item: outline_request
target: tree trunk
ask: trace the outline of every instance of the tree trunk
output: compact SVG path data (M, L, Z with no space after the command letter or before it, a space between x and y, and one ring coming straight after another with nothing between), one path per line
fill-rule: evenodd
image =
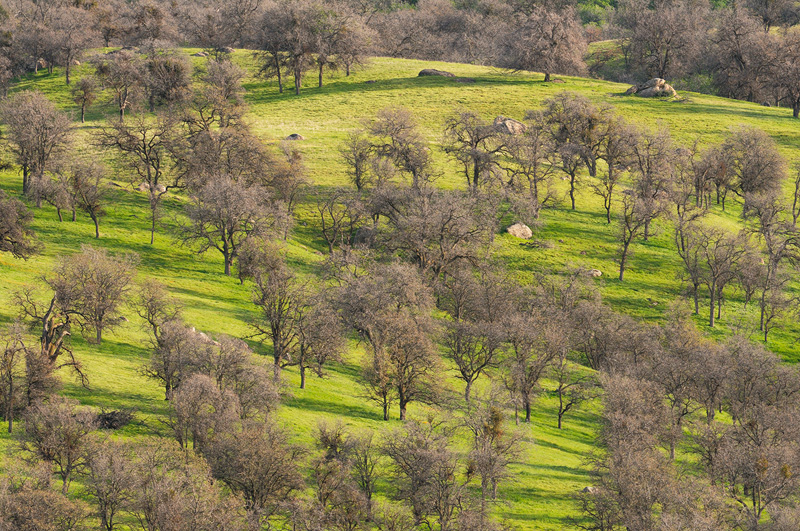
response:
M299 68L296 68L294 72L294 76L295 94L297 95L301 94L300 93L302 78L302 73Z
M573 211L576 209L575 198L575 186L576 176L571 174L570 179L570 193L569 191L571 202L571 208Z
M793 118L799 118L800 116L800 101L795 101L792 106L792 110Z
M8 395L6 399L6 419L8 423L8 433L11 434L13 430L13 401L12 397L14 396L13 375L11 370L8 371L7 381Z
M91 217L94 223L95 229L95 235L96 239L99 239L100 235L99 230L99 220L96 214L92 214Z
M76 209L77 208L73 207L71 212L72 222L75 222L76 220Z
M324 64L320 62L319 67L318 80L318 84L319 88L323 88L323 72Z
M624 279L625 268L630 242L623 242L623 247L620 262L619 280L621 283Z
M57 207L57 217L58 215L59 222L63 222L63 218L61 210L61 208Z
M86 105L84 101L81 106L81 123L85 123L85 113Z
M405 401L401 401L400 404L400 420L405 421L406 419L406 414L407 404Z
M306 375L306 369L305 365L302 362L300 365L300 389L305 389Z
M526 423L530 423L531 419L531 406L530 399L526 397L523 399L524 403L525 417L525 421Z
M389 406L388 402L384 399L383 406L383 420L388 422L389 418Z
M96 330L96 344L99 345L101 344L102 340L102 327L100 326L98 326Z
M283 82L280 62L278 57L276 54L275 59L276 74L279 87L279 93L283 94Z
M71 60L67 59L65 67L65 80L67 85L71 85L70 73L71 75Z
M470 399L472 381L468 380L466 382L464 397L465 395L465 400L468 405L470 401Z
M548 72L543 75L545 75L544 80L546 82L550 82L550 78L551 74Z
M716 303L715 297L716 285L714 282L710 288L710 309L709 326L714 328L715 320L715 301Z

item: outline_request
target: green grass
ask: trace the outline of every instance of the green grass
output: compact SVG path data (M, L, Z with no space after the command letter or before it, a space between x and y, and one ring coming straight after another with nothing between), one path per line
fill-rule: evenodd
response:
M314 88L315 76L308 76L301 95L278 94L275 82L247 79L248 120L256 134L269 144L294 132L307 138L301 144L313 185L320 188L347 184L338 148L345 135L387 105L404 105L413 111L434 151L443 187L464 187L455 165L439 149L445 117L457 108L469 108L490 119L500 114L517 118L563 89L581 93L598 103L607 103L643 129L666 125L680 143L720 141L730 127L743 123L760 127L774 138L787 158L797 161L800 142L800 121L792 120L790 111L696 94L682 94L674 100L650 100L622 96L626 85L563 76L563 83L543 83L537 74L512 75L487 67L377 58L348 78L340 74L328 75L324 88ZM185 306L185 318L192 326L211 334L248 335L247 321L253 313L247 286L223 275L219 254L198 255L177 243L168 230L180 214L181 200L172 196L166 201L164 223L153 246L148 245L148 209L145 195L132 191L126 171L115 168L110 178L123 187L113 187L108 216L101 221L101 240L94 241L91 220L81 215L77 222L58 222L52 207L36 210L33 228L45 246L43 254L25 262L0 254L0 325L10 322L16 313L10 302L12 293L48 273L58 255L74 252L84 243L102 246L113 253L136 252L142 257L138 281L160 280ZM526 283L539 271L557 272L574 265L600 269L604 275L595 281L604 299L616 309L650 321L659 321L670 303L680 297L679 262L672 245L670 227L661 224L651 242L636 242L624 284L617 281L615 225L607 225L598 199L585 191L579 194L577 211L570 211L563 205L544 211L536 237L553 244L539 249L503 233L496 238L497 255ZM546 393L535 407L532 424L519 427L527 443L511 480L500 486L501 495L509 503L497 505L494 513L520 529L553 530L570 528L568 518L581 516L572 496L589 482L585 466L597 424L597 403L566 417L564 431L555 429L556 401ZM166 410L162 389L138 373L148 354L148 339L133 311L125 310L130 321L108 335L99 348L77 338L74 343L76 354L85 364L92 386L84 390L64 373L64 393L90 406L135 408L138 422L124 429L121 436L131 437L164 432L161 422ZM379 410L364 400L357 382L361 352L354 342L345 364L332 368L325 380L311 378L305 391L297 389L299 377L294 369L285 371L292 394L278 414L302 442L307 443L320 420L341 418L354 429L390 430L400 426L399 421L381 422ZM306 201L298 211L299 222L287 246L292 265L311 275L326 248L316 233L313 205ZM62 75L41 73L20 81L18 89L37 88L63 108L75 111ZM113 108L107 103L91 108L85 125L78 125L81 150L87 156L98 156L90 138ZM789 321L771 336L769 346L788 359L798 359L795 343L800 327ZM731 292L716 336L741 322L752 323L754 313L743 310L739 294ZM417 78L416 73L423 67L441 68L474 79L474 83L460 83L448 78ZM14 171L0 172L0 187L19 195L21 177ZM740 208L733 206L728 213L713 212L718 222L736 227ZM14 454L16 446L12 437L2 436L0 444ZM414 404L410 416L424 419L427 408ZM249 55L239 51L235 57L245 66L253 62ZM455 393L461 390L455 378L446 379ZM88 71L84 66L76 71L75 80Z

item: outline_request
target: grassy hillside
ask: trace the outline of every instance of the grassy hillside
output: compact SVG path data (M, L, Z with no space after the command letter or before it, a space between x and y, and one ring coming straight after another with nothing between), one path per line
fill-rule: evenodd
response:
M455 165L439 149L445 117L455 109L468 108L488 118L503 115L518 118L558 91L568 90L584 94L595 102L611 104L622 114L645 129L665 125L682 143L719 141L730 127L746 123L763 129L777 141L786 158L800 160L800 121L792 120L790 111L696 94L684 94L669 102L621 96L627 86L599 81L564 77L561 83L543 83L540 75L511 75L486 67L376 58L351 76L330 75L323 88L312 87L317 78L308 77L302 95L278 94L276 84L255 79L246 82L249 121L255 133L270 144L294 132L306 137L301 146L314 188L299 209L299 220L287 246L291 264L305 274L312 274L326 247L317 235L312 196L323 188L347 184L338 148L346 133L387 105L404 105L414 112L428 138L443 176L439 182L442 187L465 187ZM43 254L25 262L0 254L0 325L10 322L16 313L10 302L12 293L47 273L58 255L74 252L84 243L102 246L113 253L136 252L142 257L138 281L159 280L184 304L187 323L210 334L248 335L247 321L253 310L247 286L222 275L222 258L217 254L198 255L175 240L170 231L180 213L181 197L169 197L155 245L149 246L147 198L131 188L128 174L117 168L110 173L114 182L107 217L101 221L101 240L94 241L92 221L81 215L77 222L58 222L53 208L36 209L33 227L44 246ZM540 271L557 272L573 265L597 268L605 274L595 282L605 300L619 310L647 320L659 320L669 304L680 296L679 267L668 226L662 225L650 242L636 243L624 284L617 281L615 225L607 225L599 199L584 190L578 197L577 212L563 206L543 212L543 224L536 237L550 245L534 247L503 233L496 238L497 253L524 282ZM531 425L521 427L527 444L513 475L499 490L508 503L496 506L496 514L521 529L552 530L570 528L569 519L580 515L572 496L588 483L584 460L590 452L597 421L595 404L566 418L565 430L555 429L556 407L547 381ZM138 422L124 429L123 436L139 436L161 431L166 408L162 389L138 372L149 354L147 337L132 309L126 313L131 321L108 335L99 349L76 337L74 344L77 356L85 363L91 384L90 389L81 388L65 375L65 393L88 405L111 408L128 407L136 409ZM294 369L285 371L292 394L278 414L300 440L307 443L319 420L341 418L355 429L389 430L399 426L399 421L381 422L380 411L362 398L358 382L361 348L353 342L345 364L332 368L326 380L311 379L306 390L297 389L299 377ZM20 81L18 89L39 89L63 108L75 111L62 76L43 73ZM88 158L99 156L90 140L112 109L108 104L92 108L84 125L78 124L80 148ZM731 293L715 335L739 325L751 330L755 313L743 310L739 294ZM790 322L771 336L769 346L788 359L798 359L794 339L800 335L800 326ZM424 67L442 68L474 81L464 83L452 78L417 78L416 73ZM17 171L0 172L0 188L19 194L22 180ZM733 226L739 223L736 205L728 213L714 212L717 222ZM413 403L409 415L424 419L427 409ZM4 435L0 443L13 452L14 440ZM248 66L251 57L240 51L236 59ZM448 382L456 391L461 387L453 377ZM200 67L204 60L193 58Z

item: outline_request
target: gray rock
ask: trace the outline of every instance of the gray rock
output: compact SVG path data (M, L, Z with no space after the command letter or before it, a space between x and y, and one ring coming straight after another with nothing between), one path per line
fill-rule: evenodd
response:
M590 276L594 278L598 278L602 276L602 272L600 270L596 269L591 269L586 273Z
M649 98L656 97L674 97L677 93L673 87L660 78L653 78L644 83L630 87L625 93L627 95L635 94L641 97L645 97Z
M424 69L419 72L418 77L430 76L454 77L456 76L452 73L435 69Z
M508 227L507 232L513 236L522 239L530 239L533 235L532 230L526 225L518 222Z
M493 125L499 132L512 135L519 135L524 133L527 128L525 124L517 120L503 116L499 116L494 120Z
M306 140L305 139L302 135L295 133L293 133L286 137L285 140L296 141Z

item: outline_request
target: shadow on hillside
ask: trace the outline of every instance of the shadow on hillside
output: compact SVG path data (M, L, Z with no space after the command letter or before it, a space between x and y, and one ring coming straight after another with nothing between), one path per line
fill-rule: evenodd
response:
M215 301L219 301L228 303L236 307L242 303L242 298L232 295L225 295L219 290L210 295L207 290L199 289L193 289L183 286L175 285L171 285L169 289L174 293L178 293L201 301L206 300L210 297ZM225 277L234 282L239 285L238 280L233 277ZM209 308L204 304L196 307ZM221 271L219 275L224 277ZM224 292L230 293L230 289ZM187 306L194 306L191 303Z
M357 417L377 421L381 420L382 416L378 407L369 407L347 405L305 396L298 396L299 393L292 398L286 401L285 405L291 407L296 407L304 411L322 412L345 417Z
M402 77L387 79L376 79L373 83L360 82L344 79L333 79L322 87L306 87L302 89L300 95L295 95L293 91L285 90L283 94L278 93L274 86L270 83L246 83L244 87L248 90L246 100L251 104L273 103L284 100L293 99L300 101L307 101L331 95L354 93L374 93L388 91L407 90L412 87L429 88L461 88L495 86L529 86L533 85L562 86L522 77L516 78L503 77L499 76L459 77L453 78L433 76L427 77Z
M535 444L539 446L552 449L561 452L571 454L580 455L584 455L584 453L581 449L577 448L571 448L567 446L559 445L549 441L540 439L536 439ZM537 467L544 466L546 465L538 465L537 463ZM566 418L565 423L570 420Z

